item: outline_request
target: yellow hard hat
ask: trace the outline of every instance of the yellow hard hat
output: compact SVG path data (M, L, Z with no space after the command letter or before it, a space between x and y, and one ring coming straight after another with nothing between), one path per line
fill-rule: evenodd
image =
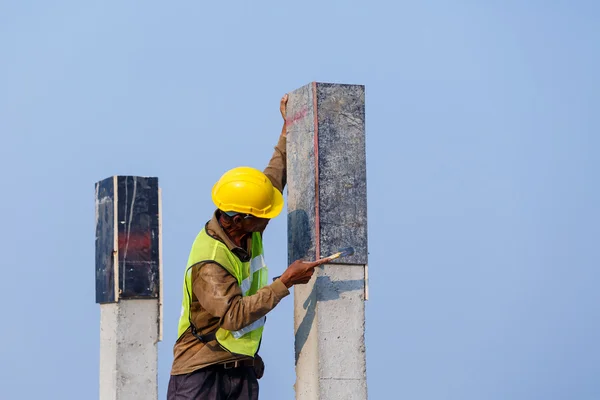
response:
M283 195L272 184L268 177L262 172L256 169L249 167L237 167L226 172L213 187L212 192L212 199L217 208L223 211L230 211L249 214L262 218L274 218L280 213L283 207L284 203Z

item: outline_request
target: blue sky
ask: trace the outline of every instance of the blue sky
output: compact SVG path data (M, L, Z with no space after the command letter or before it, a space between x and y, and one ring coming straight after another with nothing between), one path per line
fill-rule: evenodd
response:
M239 164L264 168L280 131L278 100L286 92L313 81L366 84L370 291L366 334L369 395L373 399L600 399L600 291L599 131L600 89L600 3L592 1L426 1L307 1L299 2L18 1L0 1L0 166L2 170L0 247L4 272L0 300L4 320L0 334L0 399L89 399L98 398L99 306L94 303L94 182L115 174L158 176L163 191L164 235L165 338L159 349L161 399L166 392L181 298L181 279L192 240L213 211L209 189L222 172ZM262 399L292 399L294 378L292 296L272 311L261 352L268 366L261 387ZM267 259L274 276L284 270L287 261L286 218L272 221L265 238Z

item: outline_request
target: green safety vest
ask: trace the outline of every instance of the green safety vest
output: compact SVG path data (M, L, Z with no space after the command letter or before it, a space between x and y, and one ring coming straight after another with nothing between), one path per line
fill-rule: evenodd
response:
M209 236L204 227L194 241L189 257L185 273L183 288L183 300L181 314L178 327L178 337L181 337L192 324L190 312L192 299L192 267L202 262L216 262L236 278L244 296L249 296L254 294L261 288L267 285L268 271L264 261L261 234L256 232L252 234L251 261L242 263L239 258L227 248L225 244ZM259 347L266 318L264 317L237 331L230 331L220 328L216 333L216 338L219 344L232 353L254 357Z

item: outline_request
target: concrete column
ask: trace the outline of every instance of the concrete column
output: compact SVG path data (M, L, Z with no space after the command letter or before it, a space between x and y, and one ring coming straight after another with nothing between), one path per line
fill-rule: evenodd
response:
M157 178L125 176L115 176L96 183L96 302L100 304L101 313L100 346L100 400L145 400L158 398L157 370L158 362L157 344L162 338L162 289L160 195Z
M327 399L362 400L367 398L366 363L364 340L365 323L364 304L366 290L367 246L366 179L364 86L320 83L312 83L290 93L287 109L288 197L288 254L290 262L302 258L311 260L333 254L340 248L350 246L355 247L355 255L334 261L317 269L310 284L295 286L294 291L295 316L296 400Z

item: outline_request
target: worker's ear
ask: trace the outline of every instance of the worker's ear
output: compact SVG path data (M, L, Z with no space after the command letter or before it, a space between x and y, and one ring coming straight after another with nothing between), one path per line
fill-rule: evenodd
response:
M243 217L238 214L236 214L232 219L233 223L237 226L241 226L243 221Z

